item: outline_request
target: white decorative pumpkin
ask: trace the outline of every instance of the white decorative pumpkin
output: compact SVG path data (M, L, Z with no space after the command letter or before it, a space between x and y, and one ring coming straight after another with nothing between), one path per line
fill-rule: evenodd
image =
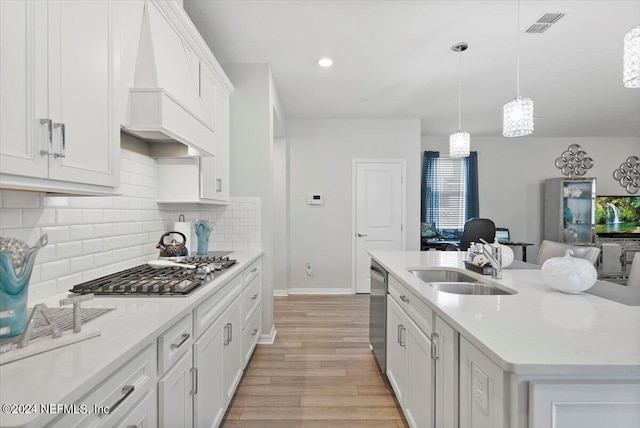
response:
M542 269L543 278L548 285L562 292L572 294L577 294L590 288L594 285L597 279L597 273L595 268L592 263L584 259L572 257L573 250L567 249L564 257L551 258L544 262Z

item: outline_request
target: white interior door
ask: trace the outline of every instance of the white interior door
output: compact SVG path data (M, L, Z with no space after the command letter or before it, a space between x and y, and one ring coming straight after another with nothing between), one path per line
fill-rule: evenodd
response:
M355 277L355 293L370 293L370 257L366 252L374 250L382 250L387 251L403 249L403 226L404 200L403 182L404 166L403 161L391 160L381 160L377 161L354 161L355 217L354 228L355 250L354 265Z

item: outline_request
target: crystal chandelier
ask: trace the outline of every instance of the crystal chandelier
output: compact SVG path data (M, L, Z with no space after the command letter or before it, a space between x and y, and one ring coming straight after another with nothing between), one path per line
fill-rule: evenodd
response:
M529 98L523 98L520 94L519 79L520 57L519 53L520 41L520 3L518 0L517 39L517 67L516 84L517 94L515 98L504 105L503 110L503 136L508 137L517 137L532 134L534 129L533 116L533 101Z
M470 134L462 131L461 124L461 97L462 87L461 83L462 79L461 70L461 53L467 49L468 47L467 43L462 42L455 45L451 48L454 52L458 52L460 54L459 59L459 95L458 99L459 103L458 108L458 132L454 133L450 135L450 146L449 153L451 157L468 157L470 153Z
M624 86L628 88L640 88L640 24L627 32L624 38L624 52L623 63L624 61L623 78Z

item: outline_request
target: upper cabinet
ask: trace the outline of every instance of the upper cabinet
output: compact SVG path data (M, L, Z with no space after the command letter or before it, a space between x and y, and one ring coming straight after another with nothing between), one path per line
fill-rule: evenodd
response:
M120 44L118 23L120 2L104 2L47 1L29 2L9 0L0 2L0 142L0 187L80 194L111 194L119 184L119 142L120 134L117 87L120 74L119 63Z

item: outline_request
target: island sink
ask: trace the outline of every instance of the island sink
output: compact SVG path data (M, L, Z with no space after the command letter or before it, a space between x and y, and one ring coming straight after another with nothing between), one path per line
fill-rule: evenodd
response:
M518 294L513 290L509 290L479 281L473 277L457 271L447 270L438 270L408 269L412 274L438 291L454 294L469 295L507 295Z

